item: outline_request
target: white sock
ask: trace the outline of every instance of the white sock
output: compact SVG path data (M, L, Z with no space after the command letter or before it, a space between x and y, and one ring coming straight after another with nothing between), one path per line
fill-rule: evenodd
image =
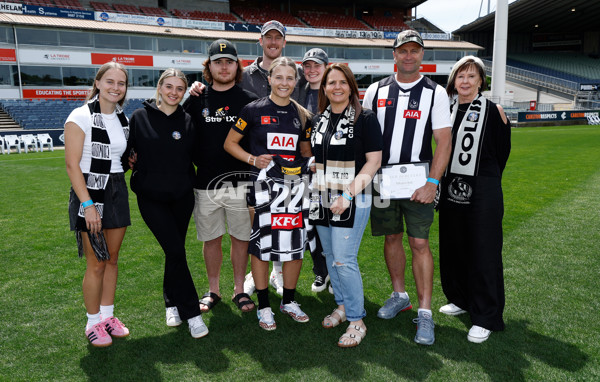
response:
M103 306L105 305L100 305L100 308L101 318L104 319L111 317L114 315L114 303L113 305Z
M102 322L101 321L101 313L99 312L95 314L92 314L86 313L88 319L86 327L86 331L87 330L98 323Z
M276 261L274 261L273 264L273 269L272 273L276 274L277 273L282 273L282 262Z
M398 297L405 298L409 298L408 294L405 290L405 292L394 292L398 294Z
M432 311L428 309L423 309L419 308L418 311L419 316L422 313L426 313L430 315L432 318Z

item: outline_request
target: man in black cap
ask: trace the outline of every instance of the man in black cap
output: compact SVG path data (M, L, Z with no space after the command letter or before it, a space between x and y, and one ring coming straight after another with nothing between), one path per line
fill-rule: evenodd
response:
M194 214L198 239L204 242L203 250L210 290L200 300L201 311L206 312L221 300L219 281L223 255L221 244L223 235L228 232L231 239L231 258L234 276L234 293L233 300L240 310L244 312L254 309L255 305L243 289L244 278L248 262L248 244L251 228L251 224L242 185L236 184L244 179L226 174L248 171L247 167L224 150L223 146L225 139L242 108L258 97L254 94L237 85L242 81L242 67L239 62L235 45L224 39L218 39L211 44L208 52L209 58L203 63L204 69L203 76L210 84L201 95L188 97L183 107L192 117L197 130L198 139L194 161L197 166L197 173L194 186L196 199ZM222 190L222 186L231 188Z
M243 88L251 91L261 98L270 95L270 86L268 82L268 71L272 61L281 56L286 43L285 37L286 33L284 25L276 20L272 20L265 23L261 29L261 35L259 38L259 43L263 50L263 54L256 59L253 63L244 69L244 75L242 85ZM305 81L300 70L301 79L297 83L296 88L292 94L292 98L298 99L299 91L299 86L304 85Z
M393 293L378 312L378 317L388 319L395 317L398 313L412 308L405 286L404 278L406 258L402 243L405 221L408 240L412 253L412 266L419 302L418 317L414 320L417 324L417 332L414 341L420 344L432 345L435 339L431 305L433 282L433 258L429 245L429 230L433 220L433 202L440 179L447 165L451 149L451 124L448 98L444 89L428 78L419 73L424 54L424 44L419 33L413 30L407 30L398 34L393 46L393 55L397 70L395 74L369 86L364 97L363 106L376 112L383 134L384 146L382 154L382 167L405 163L422 165L425 161L430 169L426 184L416 189L409 199L387 199L378 204L375 198L371 213L371 227L373 236L385 235L384 255L393 286ZM432 154L431 137L436 141L436 154Z

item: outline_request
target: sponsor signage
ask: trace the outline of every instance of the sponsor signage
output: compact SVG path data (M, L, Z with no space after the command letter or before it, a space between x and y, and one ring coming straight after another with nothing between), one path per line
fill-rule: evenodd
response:
M200 29L221 30L225 30L225 23L223 22L203 20L183 19L175 19L175 18L171 20L173 28L174 27L188 28L195 29Z
M539 112L518 112L518 122L530 122L553 121L580 120L587 120L587 116L600 116L600 110L567 110L565 111Z
M154 66L153 61L153 56L137 55L110 54L99 53L91 53L91 63L94 65L102 65L107 62L111 61L130 66L141 66L150 67Z
M580 84L580 91L598 91L600 88L600 84L596 83L597 84L582 84L584 83Z
M23 89L23 99L85 99L88 93L88 89Z
M9 3L4 2L0 3L0 12L8 13L12 13L23 14L22 10L23 6L22 4L10 3Z
M168 17L163 17L149 16L134 14L123 14L107 12L94 12L94 18L96 21L117 22L122 23L137 24L165 26L173 26L173 19Z
M16 62L16 58L15 49L0 49L0 62Z
M194 56L190 55L190 56L153 56L153 63L155 67L164 68L174 67L175 68L203 68L204 59Z
M19 58L20 62L24 63L47 64L51 63L60 64L89 65L91 64L90 53L78 51L56 51L50 50L28 49L19 49Z
M56 17L74 19L81 19L94 20L94 12L85 10L67 9L50 7L27 5L22 6L22 14L33 15L52 17Z

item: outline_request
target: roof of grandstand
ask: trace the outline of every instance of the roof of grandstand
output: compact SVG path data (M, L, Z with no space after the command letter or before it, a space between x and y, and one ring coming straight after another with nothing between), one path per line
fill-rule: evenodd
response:
M0 23L4 23L42 27L58 27L89 30L95 30L119 33L136 33L160 35L164 37L176 37L216 39L221 38L236 40L256 41L260 37L258 33L221 30L212 30L184 28L165 26L105 22L92 20L83 20L14 14L0 13ZM345 45L349 47L391 47L393 40L382 39L348 38L296 35L288 34L285 39L291 43L299 43L319 45ZM480 46L464 41L440 40L425 40L426 48L478 50Z
M599 30L600 10L600 3L596 1L584 0L517 0L509 5L509 33L523 32L568 33L595 30ZM459 28L453 33L493 31L495 22L495 11Z

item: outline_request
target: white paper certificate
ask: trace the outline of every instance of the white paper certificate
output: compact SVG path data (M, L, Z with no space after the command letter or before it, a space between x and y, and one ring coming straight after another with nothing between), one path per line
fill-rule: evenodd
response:
M428 176L429 168L428 162L418 162L420 163L399 164L382 167L379 176L379 182L381 199L410 199L415 190L425 185Z

